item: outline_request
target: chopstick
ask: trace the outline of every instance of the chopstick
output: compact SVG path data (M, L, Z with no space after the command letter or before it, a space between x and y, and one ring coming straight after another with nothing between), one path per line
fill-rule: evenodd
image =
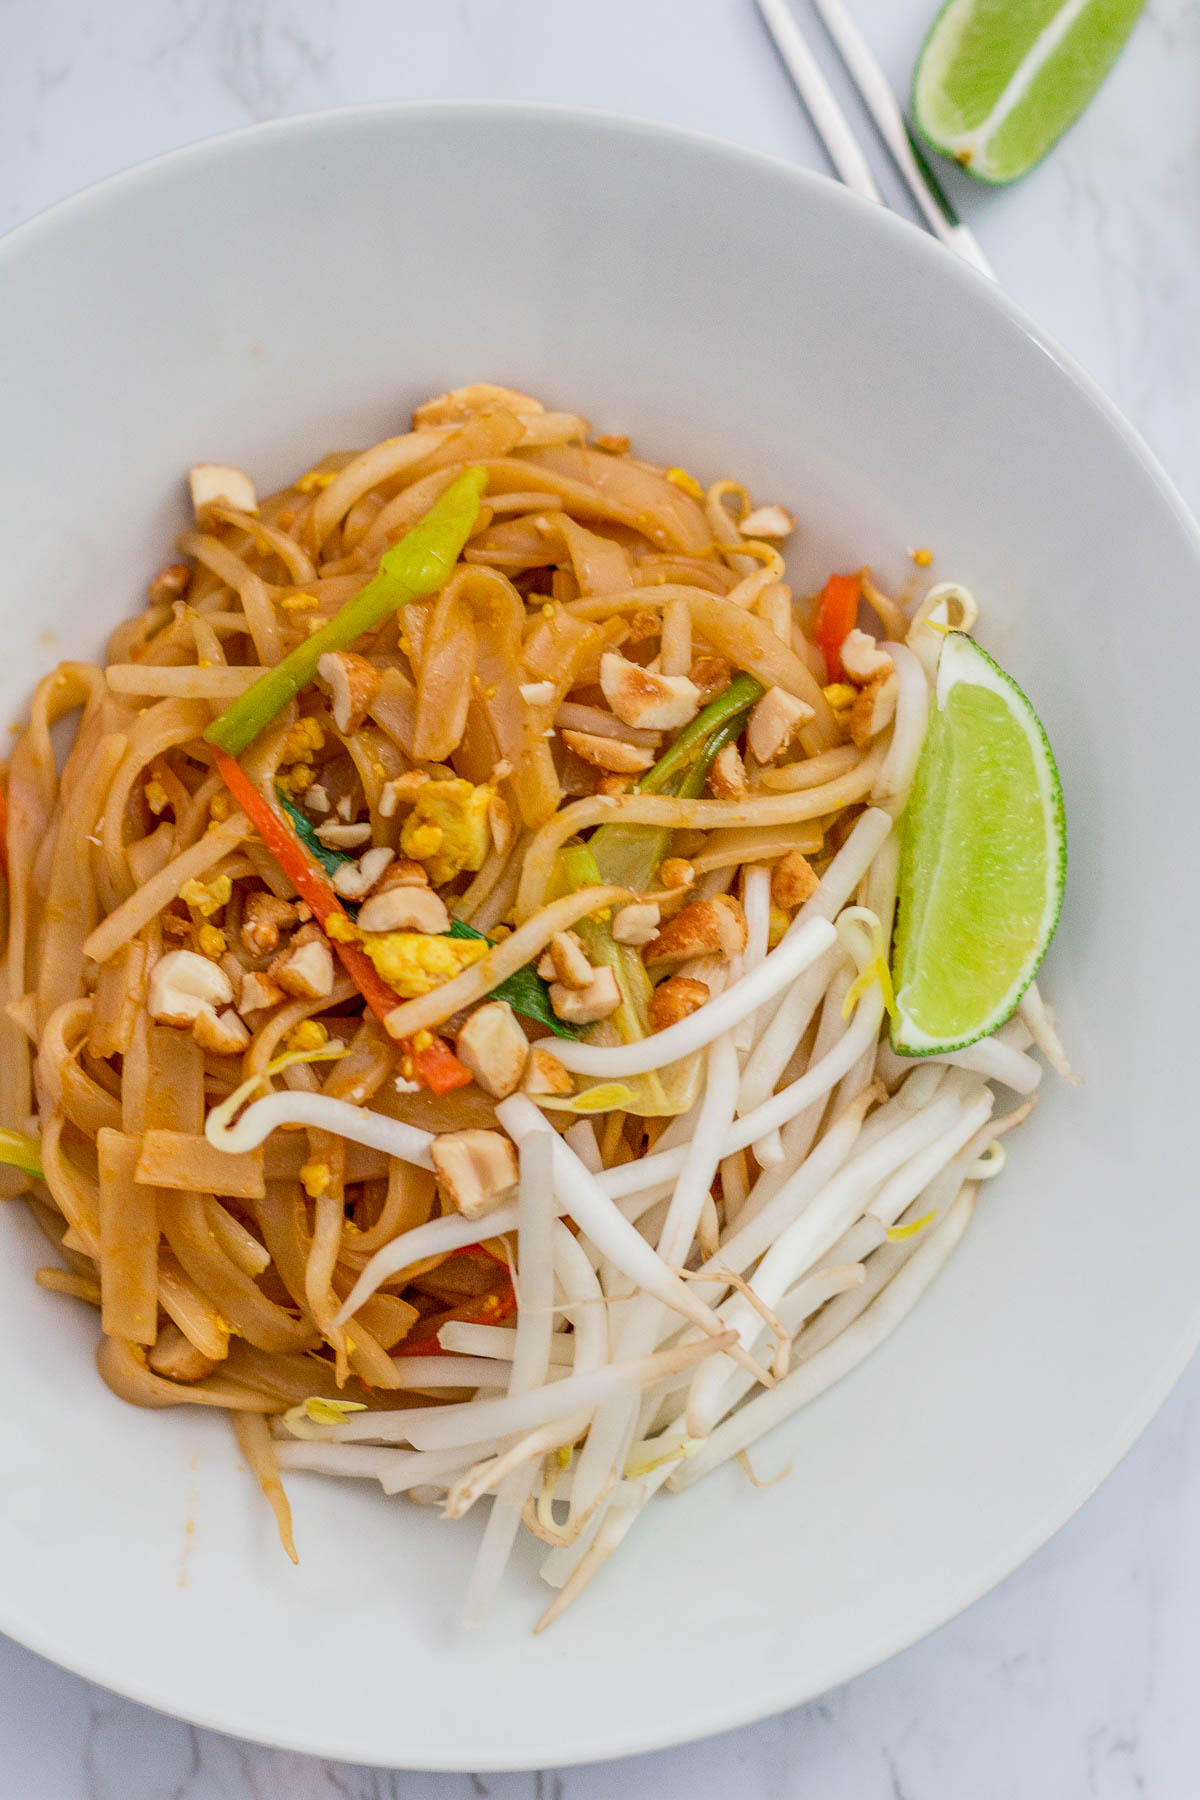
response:
M913 140L906 121L883 72L841 0L813 0L819 14L882 139L931 231L975 269L994 279L994 273L973 233L958 217ZM839 174L856 191L883 203L881 195L845 115L828 86L784 0L756 0L763 21L800 94Z
M850 125L784 0L756 0L762 18L780 56L786 66L837 171L845 185L864 197L882 204L883 198Z
M945 194L914 148L907 124L886 77L842 0L814 0L814 4L898 169L933 233L981 272L994 279L994 273L972 231L959 220Z

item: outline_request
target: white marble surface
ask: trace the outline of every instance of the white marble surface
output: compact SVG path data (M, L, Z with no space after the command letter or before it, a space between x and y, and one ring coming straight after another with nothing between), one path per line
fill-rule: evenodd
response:
M909 1653L810 1707L697 1746L621 1764L497 1777L380 1773L249 1747L169 1720L107 1694L0 1640L0 1800L545 1800L669 1800L686 1795L835 1800L1193 1800L1200 1790L1196 1676L1200 1642L1200 1368L1194 1367L1141 1442L1077 1520L993 1595ZM821 167L823 157L745 0L380 0L112 0L5 0L0 9L0 230L103 175L178 144L268 117L371 99L470 95L554 99L664 117ZM1152 0L1133 42L1089 115L1041 169L1010 192L952 185L1007 289L1077 356L1141 428L1193 506L1200 505L1200 204L1200 9L1195 0ZM853 0L854 10L899 87L905 84L934 0ZM794 0L823 61L831 62L806 0Z

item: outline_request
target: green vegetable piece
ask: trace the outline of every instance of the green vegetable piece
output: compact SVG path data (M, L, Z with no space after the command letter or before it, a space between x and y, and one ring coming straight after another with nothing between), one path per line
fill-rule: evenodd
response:
M695 798L702 793L708 773L719 751L739 736L748 711L765 691L753 677L740 673L726 690L699 713L637 785L637 792ZM669 851L671 828L632 824L601 826L588 842L601 880L644 892L651 884L655 872Z
M740 672L724 691L703 708L683 730L660 759L637 784L637 791L652 794L674 791L670 784L676 776L694 767L698 760L707 758L706 773L716 752L711 743L712 734L735 717L743 716L763 695L765 690L756 679Z
M0 1128L0 1163L16 1167L33 1177L42 1178L43 1172L39 1142L27 1134L6 1128Z
M475 522L487 476L482 469L470 468L457 478L399 543L382 557L376 576L325 625L265 673L221 714L205 732L206 740L236 757L258 736L285 705L313 680L319 659L324 653L346 649L366 632L381 624L390 612L444 587Z

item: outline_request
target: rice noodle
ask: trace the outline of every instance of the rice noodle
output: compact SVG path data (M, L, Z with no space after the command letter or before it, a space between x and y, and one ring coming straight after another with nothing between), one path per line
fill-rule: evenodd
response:
M86 1301L100 1332L101 1379L123 1400L152 1409L194 1404L228 1411L285 1547L295 1553L284 1481L296 1470L363 1480L442 1509L447 1520L491 1504L465 1603L476 1624L493 1603L522 1527L547 1545L543 1579L558 1589L539 1630L587 1588L657 1492L688 1485L835 1381L888 1335L942 1265L969 1218L976 1187L1004 1165L1000 1141L1034 1099L993 1117L993 1086L1032 1096L1042 1058L1074 1079L1052 1015L1035 986L989 1038L913 1064L883 1034L903 827L945 628L971 629L975 600L953 583L927 594L911 620L862 573L895 666L895 719L863 749L833 689L782 549L742 533L756 501L725 478L701 488L571 414L489 382L458 388L417 407L410 432L358 450L333 451L253 511L217 499L180 538L154 599L111 634L104 664L64 663L39 683L6 776L4 1006L0 1008L0 1107L20 1164L0 1164L0 1197L23 1195L61 1265L37 1272L42 1286ZM336 622L435 505L472 468L483 500L434 592L349 639ZM207 733L216 718L320 627L343 636L336 662L259 718L238 762L279 831L237 810ZM740 675L810 708L783 758L762 766L722 694ZM632 674L622 698L599 683L603 656L693 680L710 709L677 726L645 725L658 688ZM635 900L657 908L677 955L640 954L654 914L615 915ZM817 886L785 925L775 905L816 858ZM360 902L413 921L380 934L357 930ZM347 924L327 918L327 883L343 896ZM565 732L586 732L594 763L572 752ZM313 912L361 952L327 943ZM605 883L564 891L587 879L589 846Z

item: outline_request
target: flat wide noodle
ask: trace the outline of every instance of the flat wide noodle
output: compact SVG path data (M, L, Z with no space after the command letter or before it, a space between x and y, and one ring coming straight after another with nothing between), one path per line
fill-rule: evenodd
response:
M430 399L381 443L332 450L272 495L235 470L165 556L144 608L114 630L105 667L66 661L41 681L8 763L4 794L6 968L0 1022L0 1195L23 1195L61 1264L36 1275L46 1293L99 1309L101 1378L132 1405L223 1407L290 1557L297 1555L281 1463L378 1477L389 1493L448 1494L451 1517L493 1496L468 1609L481 1618L522 1520L551 1545L552 1619L612 1553L655 1486L715 1465L885 1337L958 1241L975 1181L995 1171L988 1072L1036 1083L1023 1022L967 1057L908 1070L882 1039L903 810L923 739L932 637L914 654L907 613L858 574L886 644L844 660L880 683L825 683L829 619L792 595L782 497L642 460L627 441L509 387L474 382ZM1030 1026L1066 1066L1040 999Z

